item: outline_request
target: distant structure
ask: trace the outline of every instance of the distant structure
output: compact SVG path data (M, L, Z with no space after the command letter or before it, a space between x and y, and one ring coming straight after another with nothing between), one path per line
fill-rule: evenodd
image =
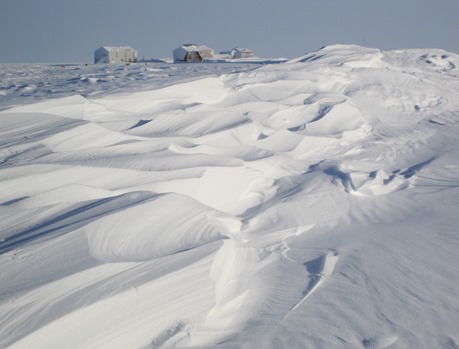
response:
M214 53L213 49L203 45L191 44L184 44L174 50L173 51L173 56L174 62L201 62L205 59L210 59L214 57Z
M255 55L254 51L251 50L246 48L234 48L230 51L231 57L232 58L236 59L245 58L253 58Z
M111 47L113 46L103 46L94 51L94 63L110 63L112 64L137 62L137 51L129 46Z

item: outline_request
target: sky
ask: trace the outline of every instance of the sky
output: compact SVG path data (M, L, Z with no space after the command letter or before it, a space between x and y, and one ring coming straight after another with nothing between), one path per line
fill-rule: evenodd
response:
M386 50L402 48L438 48L459 53L459 0L313 0L129 0L0 0L0 63L89 63L93 61L94 50L102 46L132 46L137 50L139 59L164 58L172 57L172 50L184 43L196 43L206 45L218 52L236 47L246 47L254 50L257 56L265 58L295 58L329 44L355 44Z

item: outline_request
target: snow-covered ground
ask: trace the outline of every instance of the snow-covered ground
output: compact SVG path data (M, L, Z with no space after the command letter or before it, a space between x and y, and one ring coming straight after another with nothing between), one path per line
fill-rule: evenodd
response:
M152 63L148 62L135 64L124 65L64 64L0 64L0 110L13 106L33 103L44 99L64 97L77 94L87 97L94 98L118 91L132 91L152 89L186 79L193 79L208 75L220 75L225 73L246 71L273 61L276 64L277 60L267 60L259 59L250 61L234 60L225 64L206 63L201 66L186 64Z
M385 51L354 46L334 45L283 64L256 65L204 64L181 65L83 66L62 69L46 66L2 66L2 76L10 76L9 86L2 77L0 124L0 348L106 348L110 349L187 348L459 348L459 56L438 49ZM19 77L21 73L36 77L35 82Z

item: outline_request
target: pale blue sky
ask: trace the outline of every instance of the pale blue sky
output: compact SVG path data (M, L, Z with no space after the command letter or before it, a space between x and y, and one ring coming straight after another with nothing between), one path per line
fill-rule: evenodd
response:
M268 0L129 0L0 0L0 62L6 63L27 62L92 62L94 50L103 45L129 45L137 49L139 58L171 58L173 49L183 43L194 42L210 46L217 52L237 46L251 48L261 57L279 57L294 58L329 44L350 43L383 49L408 48L439 48L459 53L459 0Z

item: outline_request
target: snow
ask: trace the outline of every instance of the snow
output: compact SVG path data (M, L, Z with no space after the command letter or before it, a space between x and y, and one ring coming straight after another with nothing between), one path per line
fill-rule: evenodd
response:
M435 49L380 50L348 45L332 45L285 63L134 64L130 66L102 66L2 65L0 96L0 347L7 348L375 348L459 348L459 257L458 218L459 196L459 55Z
M129 50L135 50L130 46L103 46L101 47L109 51L117 51L122 50L120 51Z

